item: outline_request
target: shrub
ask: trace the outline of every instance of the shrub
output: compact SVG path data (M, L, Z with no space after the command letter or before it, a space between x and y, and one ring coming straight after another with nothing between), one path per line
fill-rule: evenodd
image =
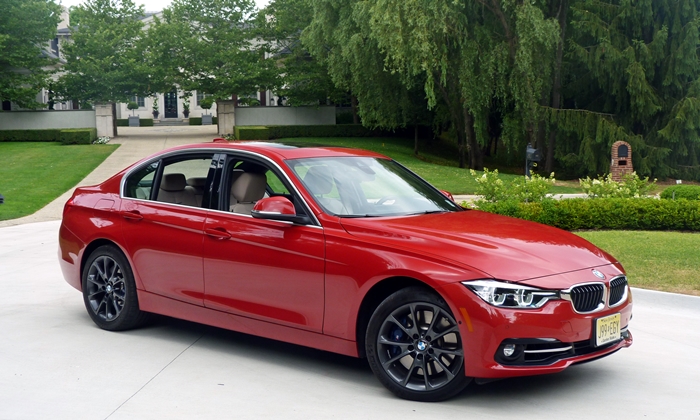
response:
M140 119L140 126L143 127L151 127L154 125L154 121L151 117L151 119Z
M211 109L215 101L214 100L212 97L204 97L200 102L200 107L203 109L207 110Z
M118 127L123 126L129 126L128 119L117 119L117 125Z
M696 200L700 200L700 186L692 185L676 185L669 187L662 192L660 196L663 199L679 199Z
M538 202L544 200L548 191L555 181L553 172L548 179L534 173L531 177L518 177L514 179L507 185L499 178L498 170L490 171L484 168L484 173L479 177L474 170L469 171L478 184L476 194L482 197L482 199L489 202L504 201L527 202Z
M535 203L517 203L512 201L498 202L479 202L474 204L481 210L537 222L568 230L591 229L626 230L669 230L700 231L700 202L685 200L667 200L623 198L606 198L592 200L586 199L547 200Z
M134 115L134 110L138 109L139 107L139 105L135 102L128 102L127 107L127 109L132 110L132 115Z
M620 182L613 181L610 173L605 177L599 177L596 179L585 178L580 180L580 185L589 198L639 198L647 195L648 193L655 185L656 179L650 183L648 177L640 179L635 171L629 175L625 174Z
M45 142L60 141L60 129L38 129L34 130L0 130L0 141L9 142Z
M96 128L88 128L84 129L65 129L60 131L60 139L61 143L65 145L72 144L91 144L95 140L97 136L97 132Z
M270 136L268 127L260 126L245 126L241 127L235 127L235 138L242 140L269 140Z
M202 118L200 117L193 117L189 118L189 125L202 125ZM218 117L212 117L212 124L214 125L218 124Z

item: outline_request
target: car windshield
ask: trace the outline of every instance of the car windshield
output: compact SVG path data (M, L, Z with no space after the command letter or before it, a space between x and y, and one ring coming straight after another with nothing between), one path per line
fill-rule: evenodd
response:
M324 157L289 160L288 164L322 208L329 214L345 217L360 217L389 216L458 211L463 210L436 189L396 162L388 159L368 157Z

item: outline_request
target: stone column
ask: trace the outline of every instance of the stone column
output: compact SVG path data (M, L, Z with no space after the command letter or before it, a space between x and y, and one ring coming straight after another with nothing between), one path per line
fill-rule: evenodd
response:
M95 105L96 124L97 132L98 137L106 136L111 137L115 137L116 134L113 125L113 116L112 112L113 108L111 102L106 104L101 104Z
M233 134L235 125L235 109L236 99L232 100L221 100L217 101L218 134L222 136L228 134Z

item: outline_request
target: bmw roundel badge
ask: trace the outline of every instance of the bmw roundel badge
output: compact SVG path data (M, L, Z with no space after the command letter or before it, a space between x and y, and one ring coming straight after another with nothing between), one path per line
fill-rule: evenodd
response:
M592 272L595 276L602 280L605 280L606 276L602 273L599 271L595 269L593 269Z

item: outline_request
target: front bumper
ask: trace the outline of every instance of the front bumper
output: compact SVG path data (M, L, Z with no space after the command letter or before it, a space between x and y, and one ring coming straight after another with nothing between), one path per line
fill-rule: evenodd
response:
M607 308L591 314L579 314L574 311L571 302L563 300L550 301L541 308L528 310L499 308L489 305L460 283L443 286L442 290L459 324L463 345L466 376L478 378L499 378L536 375L560 372L573 364L580 363L606 356L632 344L633 337L627 328L632 317L632 299L630 293L624 303L613 308ZM620 312L620 325L624 332L622 340L596 348L592 342L595 319ZM529 359L508 361L498 357L504 343L532 344L531 349L565 348L571 345L571 349L539 357L534 352Z

